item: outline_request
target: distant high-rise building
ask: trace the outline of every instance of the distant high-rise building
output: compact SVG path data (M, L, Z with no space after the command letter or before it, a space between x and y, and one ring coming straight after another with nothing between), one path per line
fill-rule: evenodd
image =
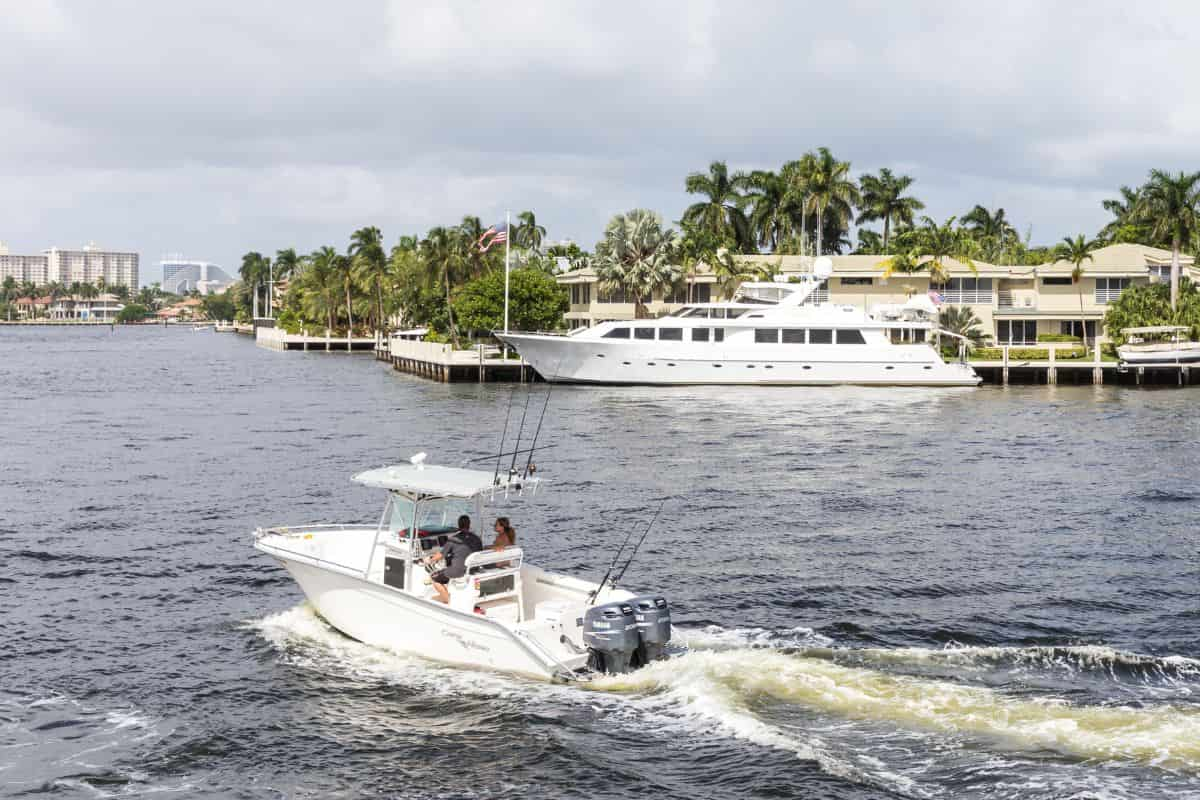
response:
M20 283L28 282L38 285L43 285L48 282L47 271L47 257L43 255L35 256L12 255L4 243L0 241L0 283L9 277Z
M137 290L139 283L139 257L138 253L103 250L90 243L81 249L68 249L52 248L43 251L47 261L47 281L69 285L76 282L98 284L102 278L107 287L121 285Z
M195 290L204 295L222 291L234 282L233 278L217 265L206 262L185 259L180 256L166 256L160 263L162 271L162 290L177 294L183 294Z

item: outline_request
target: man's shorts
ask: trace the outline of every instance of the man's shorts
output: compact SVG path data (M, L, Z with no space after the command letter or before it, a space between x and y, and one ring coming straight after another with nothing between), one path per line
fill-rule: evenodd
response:
M445 575L445 570L439 570L439 571L432 573L430 577L432 582L444 585L448 585L450 578Z

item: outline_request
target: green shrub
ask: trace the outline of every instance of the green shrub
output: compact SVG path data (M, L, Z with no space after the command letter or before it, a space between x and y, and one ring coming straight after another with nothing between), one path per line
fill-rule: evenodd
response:
M1046 361L1050 359L1049 348L1028 348L1014 347L1009 350L1009 361ZM972 357L979 360L1003 360L1003 349L998 347L978 348L973 351ZM1088 352L1083 348L1059 348L1056 353L1056 360L1075 360L1085 358Z
M1081 343L1080 337L1068 334L1064 334L1044 333L1037 336L1038 343Z
M289 334L300 334L304 328L304 324L296 312L290 309L285 309L278 314L276 320L276 326L282 329Z

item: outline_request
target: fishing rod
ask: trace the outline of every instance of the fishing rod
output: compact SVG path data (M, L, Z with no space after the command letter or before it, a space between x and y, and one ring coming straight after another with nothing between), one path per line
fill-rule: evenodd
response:
M527 384L526 396L520 424L517 435L509 471L510 476L515 473L516 449L519 448L528 410L530 398L530 394L529 385Z
M514 452L518 454L524 454L533 450L540 450L553 448L559 446L556 444L551 444L528 448L524 448L513 451L505 451L495 454L496 459L513 455ZM469 459L465 459L460 463L467 464L490 460L494 457L492 454Z
M562 357L560 356L559 362L555 369L551 379L545 396L543 405L533 437L530 450L522 477L527 478L530 472L533 467L532 463L533 451L536 447L536 443L541 430L545 415L553 389L555 385L558 371L561 366Z
M622 580L626 571L633 561L637 553L659 516L668 499L664 497L653 517L635 546L621 571L613 580L614 586Z
M510 389L510 394L508 406L500 444L498 449L499 451L496 457L496 464L493 481L494 485L499 484L499 474L503 452L502 452L505 444L508 427L512 409L515 386Z

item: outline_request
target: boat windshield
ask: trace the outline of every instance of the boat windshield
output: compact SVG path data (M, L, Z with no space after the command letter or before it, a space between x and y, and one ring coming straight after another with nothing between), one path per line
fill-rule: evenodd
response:
M734 296L734 302L760 304L778 304L784 298L794 293L794 289L782 286L764 286L742 285Z
M477 529L481 521L474 518L475 507L473 501L466 499L434 499L422 500L414 503L411 499L398 494L391 494L383 516L383 525L387 532L393 536L393 540L405 538L414 521L414 511L418 530L421 536L451 533L457 529L457 520L460 515L465 514L472 517L472 526Z

